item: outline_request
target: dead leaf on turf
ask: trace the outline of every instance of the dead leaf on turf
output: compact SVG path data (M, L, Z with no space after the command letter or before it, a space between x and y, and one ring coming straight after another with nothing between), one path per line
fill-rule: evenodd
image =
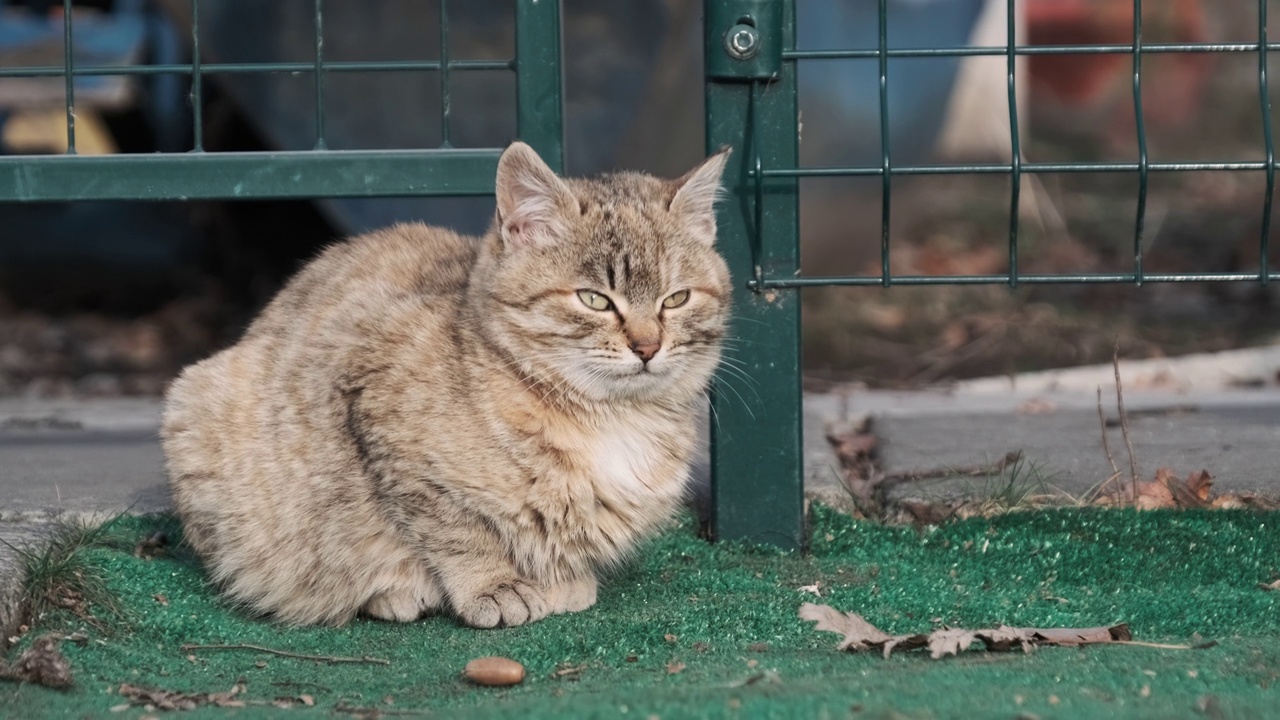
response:
M843 639L836 647L840 650L859 651L880 650L886 658L895 650L908 650L928 647L932 658L936 659L968 650L978 640L990 651L1007 651L1016 647L1028 652L1036 645L1073 646L1077 645L1131 641L1131 634L1126 624L1107 627L1037 629L1002 626L992 629L970 630L944 627L927 634L914 634L890 636L869 623L857 613L842 613L828 606L805 603L799 610L800 619L816 622L815 629L843 635Z
M799 613L801 619L816 622L815 630L832 632L846 636L837 649L860 651L881 647L894 638L879 630L855 613L841 613L830 606L806 603L801 606Z
M1275 591L1280 592L1280 579L1276 579L1270 583L1259 583L1258 586L1261 589L1265 591Z
M224 708L244 708L246 703L235 698L246 689L244 683L237 683L228 691L216 693L186 693L146 688L125 683L119 686L117 693L134 705L141 706L150 705L163 710L191 710L206 704Z
M684 670L686 666L683 662L677 661L672 661L666 665L666 670L668 674L678 674Z
M57 689L65 689L71 687L73 680L69 663L58 648L57 639L51 635L45 635L35 640L30 648L23 652L13 666L5 668L0 663L0 678L22 682L27 682Z
M810 593L820 597L821 595L821 581L817 581L810 585L805 585L797 588L797 591L803 593Z
M928 645L931 657L937 659L949 655L955 655L970 648L973 643L978 639L975 631L961 629L946 628L932 631L928 636Z

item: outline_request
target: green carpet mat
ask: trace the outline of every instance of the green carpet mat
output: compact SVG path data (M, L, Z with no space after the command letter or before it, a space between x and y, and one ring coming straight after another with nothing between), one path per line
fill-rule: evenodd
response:
M387 716L397 713L524 718L1073 717L1276 717L1280 709L1280 594L1259 588L1280 574L1280 515L1229 511L1203 512L1051 511L969 520L926 531L858 522L825 508L814 508L812 553L804 556L695 540L689 523L645 546L633 562L603 585L596 608L514 629L476 631L437 617L406 625L360 620L340 629L287 629L230 611L206 585L197 563L180 547L149 561L124 550L90 549L87 561L103 570L125 611L100 629L67 614L47 616L45 626L88 636L62 645L76 675L76 687L64 692L28 685L0 684L0 717L136 717L151 714L142 708L118 709L120 683L184 692L223 692L242 679L246 689L237 699L253 702L309 695L315 707L199 708L182 717L332 715ZM1219 642L1206 650L1170 650L1131 646L1040 649L1029 655L980 651L936 661L919 652L883 657L834 652L837 635L816 632L795 614L805 600L860 613L887 632L927 631L939 622L954 626L1086 627L1128 622L1136 640L1171 643ZM475 687L459 676L468 659L502 654L526 665L526 682L507 690ZM303 654L386 658L391 665L331 665L246 651L180 650L184 644L250 643ZM179 528L169 516L119 519L117 528L134 541L160 528L178 538ZM818 584L822 598L797 589Z

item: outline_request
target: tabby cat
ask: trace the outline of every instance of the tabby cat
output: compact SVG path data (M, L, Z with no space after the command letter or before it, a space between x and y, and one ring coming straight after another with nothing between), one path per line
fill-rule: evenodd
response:
M186 369L167 392L162 434L175 503L189 540L214 581L236 603L289 624L343 624L361 612L385 620L412 621L428 611L446 611L473 627L513 626L594 605L598 575L671 519L682 499L706 386L718 362L731 297L728 270L715 249L714 206L728 152L723 150L673 182L634 172L589 179L559 178L528 145L516 142L502 153L496 178L497 220L482 239L419 224L399 225L329 247L289 282L234 346Z

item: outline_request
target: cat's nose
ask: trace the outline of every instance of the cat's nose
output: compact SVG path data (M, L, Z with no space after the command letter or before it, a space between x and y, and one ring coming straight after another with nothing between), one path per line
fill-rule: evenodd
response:
M631 341L630 346L631 350L645 363L649 362L661 348L660 342Z

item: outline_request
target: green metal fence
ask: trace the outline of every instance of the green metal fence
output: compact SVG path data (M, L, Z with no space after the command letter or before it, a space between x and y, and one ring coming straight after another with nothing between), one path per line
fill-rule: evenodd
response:
M796 0L704 0L708 151L729 144L737 149L728 174L733 193L720 214L720 241L738 282L733 336L742 344L735 356L750 379L752 393L715 393L713 521L717 537L750 539L794 547L804 543L802 477L799 289L820 286L998 284L1231 282L1268 283L1273 276L1267 260L1276 168L1268 89L1267 58L1278 47L1267 40L1267 0L1257 0L1258 42L1214 44L1143 44L1142 0L1133 0L1132 43L1117 45L1028 46L1015 44L1016 1L1007 0L1008 40L1004 46L901 49L888 46L888 0L878 0L878 48L868 49L798 51L795 40ZM895 163L890 151L889 82L890 58L994 56L1007 58L1010 163L905 166ZM1142 103L1143 56L1158 53L1241 53L1257 55L1259 110L1263 125L1265 156L1248 162L1152 162L1149 157ZM1123 54L1132 59L1132 90L1138 157L1134 162L1035 163L1022 161L1015 59L1032 54L1074 55ZM1249 272L1148 273L1143 262L1148 183L1151 174L1194 171L1252 171L1266 174L1259 268ZM1010 178L1007 273L991 275L898 275L890 265L890 212L896 176L959 174L1005 175ZM1132 266L1128 272L1087 274L1030 274L1019 272L1019 194L1024 173L1132 173L1139 181L1132 237ZM798 129L796 73L798 63L859 58L879 61L880 163L866 167L798 167ZM862 276L801 277L798 262L798 191L800 178L879 176L882 195L879 274Z
M74 24L71 0L63 0L64 64L59 66L0 68L0 77L65 77L68 152L62 156L0 156L0 201L161 200L490 195L501 149L459 149L450 147L450 76L456 72L511 71L516 75L518 133L557 171L563 168L562 74L559 0L517 0L515 23L515 56L508 60L469 60L450 57L448 1L440 2L440 58L432 61L326 62L324 55L324 0L314 0L314 58L310 62L210 63L201 62L200 0L190 0L191 63L178 65L77 66L73 57ZM140 155L80 156L75 151L75 76L133 76L177 73L190 76L194 146L193 152ZM376 71L431 74L440 86L442 143L438 148L367 151L327 150L325 134L325 83L330 73L371 73ZM206 76L245 73L308 73L314 80L316 142L313 150L282 152L204 152L202 86Z

